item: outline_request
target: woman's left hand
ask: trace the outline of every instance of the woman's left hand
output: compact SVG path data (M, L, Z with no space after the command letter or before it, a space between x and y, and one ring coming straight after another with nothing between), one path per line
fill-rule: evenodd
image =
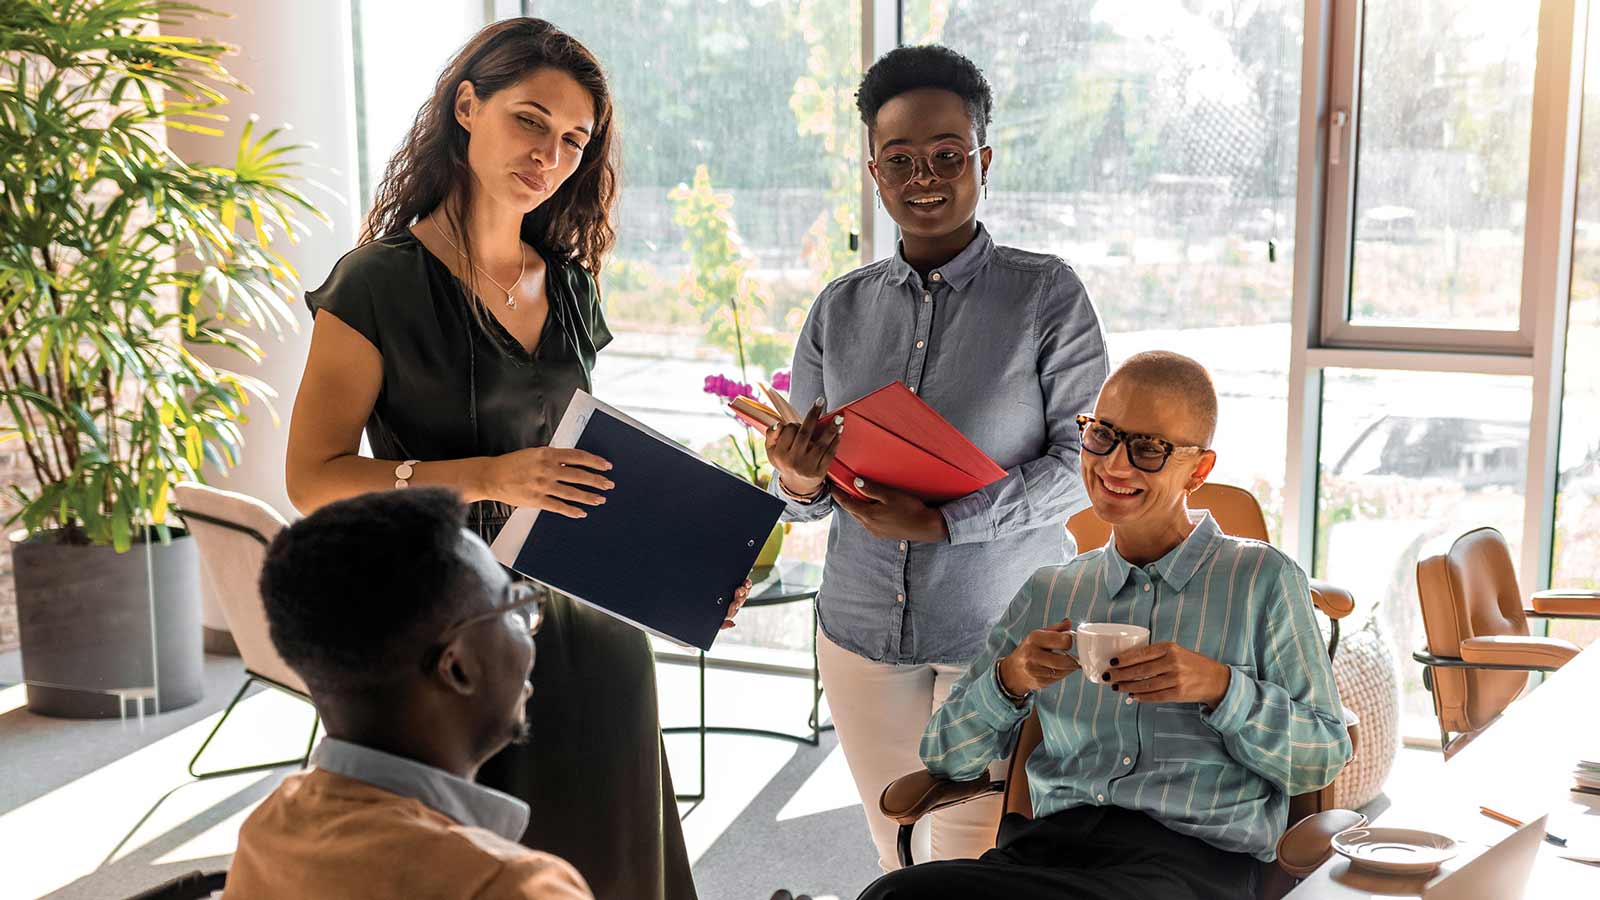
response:
M841 491L832 492L833 502L841 506L871 534L879 539L943 542L948 540L948 528L941 512L913 495L857 478L855 488L870 499L865 503Z
M752 582L747 578L740 587L735 590L733 602L729 608L728 614L721 626L722 631L731 628L735 625L734 619L748 598L752 589Z

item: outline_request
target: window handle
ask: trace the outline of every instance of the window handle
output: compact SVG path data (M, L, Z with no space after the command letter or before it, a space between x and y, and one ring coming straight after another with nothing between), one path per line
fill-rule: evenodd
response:
M1348 118L1348 110L1340 109L1333 112L1331 120L1329 139L1329 166L1339 166L1342 162L1342 150L1344 142L1344 133Z

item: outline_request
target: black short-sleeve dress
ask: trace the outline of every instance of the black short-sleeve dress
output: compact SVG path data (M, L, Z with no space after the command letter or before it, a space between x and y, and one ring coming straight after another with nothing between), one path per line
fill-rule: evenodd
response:
M367 243L342 258L324 285L306 295L313 313L328 310L371 342L382 355L383 383L365 430L376 459L427 461L497 455L548 443L576 388L588 389L596 353L610 342L593 281L585 270L546 255L549 313L538 345L531 355L491 316L487 330L476 322L460 283L443 263L408 232ZM478 781L526 800L533 810L523 844L559 855L577 867L599 899L680 900L696 896L660 735L653 658L642 632L553 593L540 634L528 713L533 739L526 745L509 747L482 767ZM491 542L512 511L501 503L483 502L472 508L472 525Z

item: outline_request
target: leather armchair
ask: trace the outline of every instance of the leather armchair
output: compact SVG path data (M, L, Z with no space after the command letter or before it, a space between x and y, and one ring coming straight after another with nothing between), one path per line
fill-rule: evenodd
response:
M1580 652L1580 647L1562 639L1531 635L1527 621L1529 614L1557 616L1600 617L1600 592L1548 591L1535 594L1525 606L1507 543L1498 530L1486 527L1469 531L1455 540L1447 552L1422 559L1417 564L1418 595L1426 634L1426 647L1412 654L1424 667L1424 682L1432 695L1447 760L1497 718L1526 687L1530 671L1555 671Z

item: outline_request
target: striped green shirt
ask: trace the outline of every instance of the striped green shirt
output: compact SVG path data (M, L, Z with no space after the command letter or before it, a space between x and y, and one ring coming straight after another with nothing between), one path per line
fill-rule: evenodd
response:
M1022 721L1037 709L1045 738L1026 765L1034 812L1040 817L1081 805L1113 805L1146 813L1172 830L1199 838L1221 849L1271 861L1286 822L1288 798L1327 786L1352 753L1326 650L1302 569L1271 545L1224 535L1208 513L1201 513L1191 535L1153 565L1131 566L1111 544L1033 574L990 633L984 649L929 723L920 752L930 772L959 781L979 777L990 762L1007 754ZM1109 622L1147 626L1153 642L1171 641L1231 666L1231 682L1218 708L1207 712L1195 703L1141 704L1077 672L1038 692L1019 709L1001 695L994 672L996 660L1011 652L1032 630L1066 619L1074 623Z

